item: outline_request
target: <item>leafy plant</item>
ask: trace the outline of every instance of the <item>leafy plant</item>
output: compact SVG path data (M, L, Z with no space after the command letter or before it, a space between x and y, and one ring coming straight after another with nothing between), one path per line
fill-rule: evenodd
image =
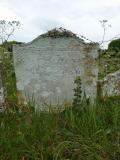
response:
M82 85L80 76L77 76L74 82L76 86L76 88L74 88L74 96L73 103L73 107L78 106L80 106L81 102L81 97L82 99L81 95L82 97L81 93L82 95L81 83Z

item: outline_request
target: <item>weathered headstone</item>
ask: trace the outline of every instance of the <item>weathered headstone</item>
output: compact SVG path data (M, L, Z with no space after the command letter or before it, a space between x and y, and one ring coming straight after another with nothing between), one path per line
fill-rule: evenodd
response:
M96 59L98 57L98 53L99 45L94 43L95 44L87 44L82 40L74 36L70 35L57 37L57 36L50 32L51 35L40 36L31 42L20 46L19 45L13 46L13 52L14 64L17 81L17 89L23 94L25 94L28 100L34 98L37 104L38 105L45 102L57 104L57 103L61 103L65 101L71 101L73 97L74 81L77 75L81 75L83 95L85 93L87 97L95 98L97 93L96 87L97 83L98 75L98 65Z

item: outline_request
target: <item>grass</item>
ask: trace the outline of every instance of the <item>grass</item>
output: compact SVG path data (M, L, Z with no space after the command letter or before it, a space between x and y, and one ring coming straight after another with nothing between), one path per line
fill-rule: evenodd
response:
M95 104L90 105L85 102L78 106L74 107L70 107L61 112L56 113L50 109L49 112L43 111L35 112L33 107L24 108L24 112L17 112L17 111L1 113L0 116L0 160L120 160L120 97L112 97L102 100L96 100Z

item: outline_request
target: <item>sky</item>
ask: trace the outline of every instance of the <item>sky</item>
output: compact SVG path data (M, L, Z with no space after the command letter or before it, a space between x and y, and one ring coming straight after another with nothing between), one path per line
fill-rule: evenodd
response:
M117 35L120 35L120 0L0 0L0 20L4 20L8 21L17 20L21 22L21 28L14 33L14 36L11 37L11 40L15 40L24 42L28 42L31 41L38 36L43 33L47 31L56 27L62 27L71 31L79 35L83 35L89 39L96 42L101 42L103 35L103 29L100 22L102 20L108 20L108 26L110 23L111 27L107 27L105 40L107 41Z

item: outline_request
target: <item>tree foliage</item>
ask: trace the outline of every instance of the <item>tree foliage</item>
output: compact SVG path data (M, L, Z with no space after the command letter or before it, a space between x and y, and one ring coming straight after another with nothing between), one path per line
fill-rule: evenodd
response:
M120 50L120 38L115 40L114 40L110 42L108 46L108 50L115 51L115 52L119 52Z

